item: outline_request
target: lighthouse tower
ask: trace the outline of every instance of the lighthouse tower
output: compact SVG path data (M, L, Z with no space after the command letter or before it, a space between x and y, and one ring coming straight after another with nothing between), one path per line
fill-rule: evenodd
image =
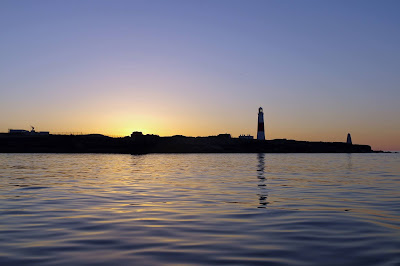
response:
M352 144L352 141L350 133L347 134L347 139L346 143L348 144Z
M265 140L264 123L264 116L262 107L259 108L258 117L258 123L257 136L257 140Z

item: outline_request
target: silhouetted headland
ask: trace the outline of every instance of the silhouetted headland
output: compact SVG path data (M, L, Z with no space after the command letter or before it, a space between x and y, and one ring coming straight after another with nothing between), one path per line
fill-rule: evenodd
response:
M140 132L135 132L130 136L119 138L110 137L98 134L80 135L53 135L46 132L46 134L31 134L24 132L0 133L0 152L5 153L116 153L135 154L158 153L367 153L374 152L369 145L358 145L342 142L316 142L289 140L285 139L263 140L240 138L233 138L228 134L221 134L217 136L201 137L187 137L179 135L168 137L161 137L157 135L144 135Z

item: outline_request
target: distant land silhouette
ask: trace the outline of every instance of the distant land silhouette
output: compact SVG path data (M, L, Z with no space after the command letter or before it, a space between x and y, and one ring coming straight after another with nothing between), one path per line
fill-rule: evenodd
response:
M26 131L16 131L7 133L0 133L0 153L114 153L135 154L158 153L369 153L374 152L369 145L355 145L350 143L340 142L319 142L299 141L283 139L267 140L261 140L246 138L232 138L230 134L221 134L217 136L201 137L189 137L178 135L170 137L161 137L157 135L144 135L140 132L133 132L131 136L116 138L105 136L100 134L78 135L53 135L47 132L43 133L39 133Z

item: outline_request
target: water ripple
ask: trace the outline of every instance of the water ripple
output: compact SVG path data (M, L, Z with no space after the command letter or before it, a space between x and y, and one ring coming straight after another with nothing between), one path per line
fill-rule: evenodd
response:
M71 154L0 154L0 265L85 265L89 264L104 265L215 265L400 265L400 207L399 203L400 154L180 154L134 156L126 155Z

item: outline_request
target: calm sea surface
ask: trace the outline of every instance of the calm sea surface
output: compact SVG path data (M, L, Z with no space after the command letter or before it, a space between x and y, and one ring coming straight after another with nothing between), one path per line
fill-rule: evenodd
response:
M0 265L74 265L78 264L119 265L220 265L400 265L400 154L207 154L127 155L65 154L0 154Z

